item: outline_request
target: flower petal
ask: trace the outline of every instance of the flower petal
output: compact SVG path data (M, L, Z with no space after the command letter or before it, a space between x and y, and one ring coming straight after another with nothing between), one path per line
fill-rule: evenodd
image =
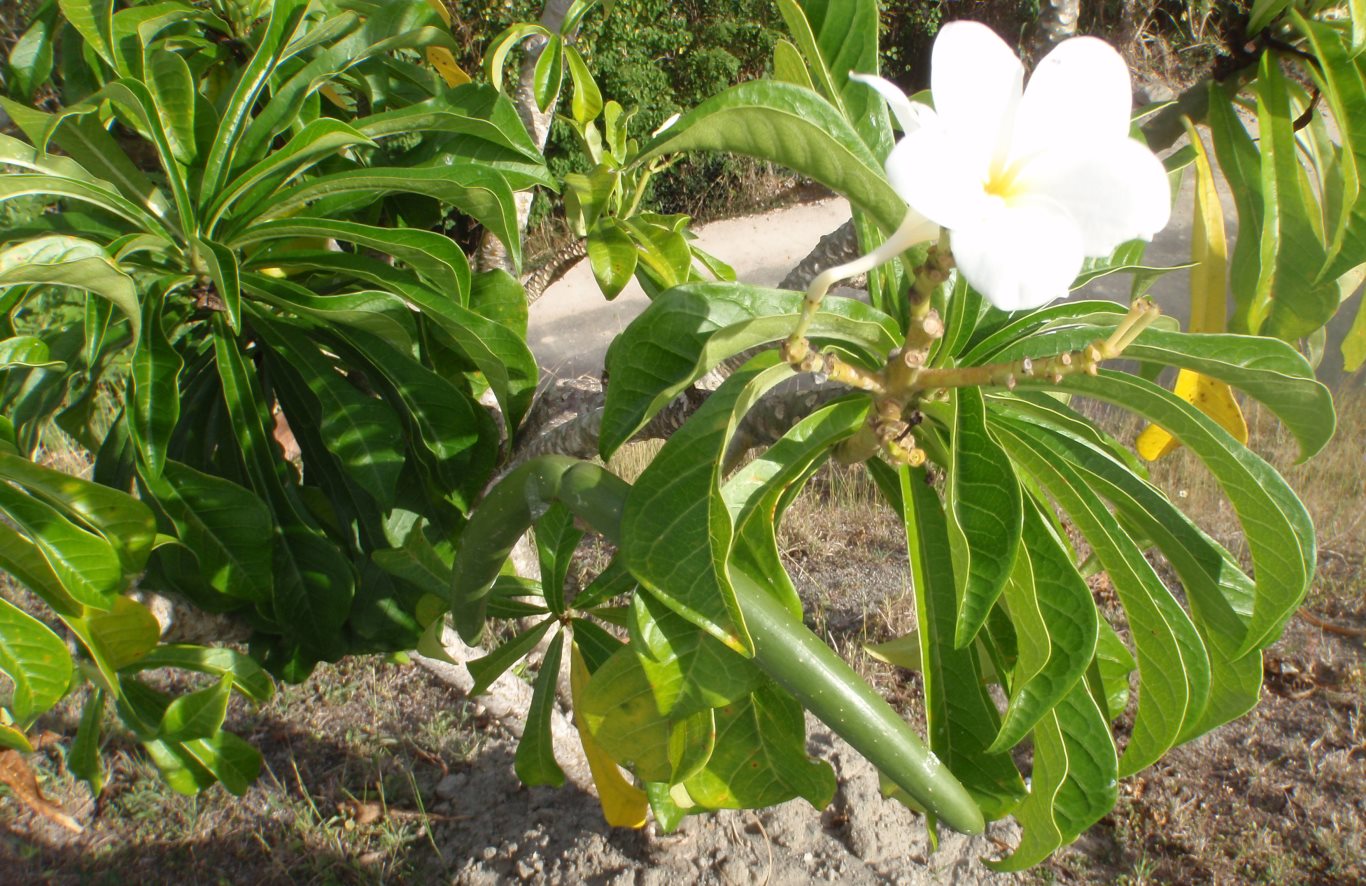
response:
M985 173L992 165L1004 163L1011 143L1016 112L1021 99L1024 76L1022 64L1011 48L988 27L977 22L957 21L942 26L933 46L931 64L931 86L936 110L946 129L959 143L960 161L976 166Z
M1006 311L1033 309L1065 296L1083 264L1081 233L1066 211L1044 199L1024 199L1005 205L975 225L951 233L952 250L957 266L967 281L995 306Z
M1072 217L1081 232L1084 255L1093 257L1109 255L1119 244L1137 238L1149 240L1168 223L1170 215L1170 187L1164 167L1144 144L1126 137L1112 140L1073 142L1035 155L1021 167L1017 177L1020 187L1030 195L1046 197L1060 204Z
M876 75L867 75L850 71L849 78L873 88L886 102L903 133L909 134L921 128L923 115L935 113L925 105L911 101L900 88L890 81Z
M1132 97L1129 71L1122 57L1107 43L1092 37L1079 37L1063 41L1042 60L1031 76L1019 108L1013 156L1020 158L1041 148L1078 139L1121 138L1129 134Z
M950 138L931 111L922 117L922 126L899 142L889 155L885 166L888 179L892 187L911 208L939 225L950 229L975 223L990 209L990 199L984 190L980 170L964 163L958 142Z

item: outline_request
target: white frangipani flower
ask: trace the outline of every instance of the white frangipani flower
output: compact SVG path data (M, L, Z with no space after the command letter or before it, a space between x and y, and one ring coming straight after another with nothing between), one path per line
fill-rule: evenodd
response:
M1106 256L1127 239L1149 239L1166 225L1170 212L1170 190L1162 164L1146 146L1130 137L1131 89L1128 68L1115 50L1098 39L1083 36L1062 42L1042 60L1025 88L1023 66L1011 49L984 24L954 21L940 30L932 52L931 86L935 108L912 102L892 83L876 76L852 75L883 95L905 134L886 160L888 180L912 211L949 230L955 263L969 283L999 308L1010 311L1034 308L1066 295L1085 258Z

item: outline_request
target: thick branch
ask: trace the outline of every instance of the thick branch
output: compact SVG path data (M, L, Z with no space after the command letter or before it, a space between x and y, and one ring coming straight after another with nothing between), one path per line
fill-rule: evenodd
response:
M851 219L829 234L822 237L814 249L795 266L779 284L779 288L795 291L804 291L816 275L826 268L844 264L858 257L860 253L856 230Z

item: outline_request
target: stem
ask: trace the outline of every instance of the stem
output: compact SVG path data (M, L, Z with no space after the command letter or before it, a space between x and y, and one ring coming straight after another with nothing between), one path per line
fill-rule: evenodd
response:
M810 351L809 343L804 339L810 324L824 297L835 283L868 271L895 258L907 249L925 239L923 235L927 221L918 214L908 211L900 226L890 237L871 252L852 261L826 270L816 276L807 289L801 314L796 327L785 343L784 347L787 358L793 362L801 361Z

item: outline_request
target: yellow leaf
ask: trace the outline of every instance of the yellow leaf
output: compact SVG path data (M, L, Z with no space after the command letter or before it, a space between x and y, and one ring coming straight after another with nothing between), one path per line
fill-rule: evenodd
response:
M438 72L443 78L449 87L454 87L470 82L471 78L457 63L449 49L437 46L429 46L426 53L428 61Z
M1212 418L1242 444L1248 441L1248 428L1230 388L1227 384L1192 371L1183 369L1179 372L1174 392ZM1163 428L1149 424L1141 434L1135 443L1139 456L1151 462L1169 453L1179 445L1178 441Z
M428 5L440 16L448 29L452 23L452 17L443 0L427 0Z
M645 793L626 780L617 764L602 748L593 737L580 717L576 715L574 719L598 793L605 820L612 827L642 828L645 823L648 810L648 801ZM590 676L578 648L574 645L571 652L571 697L576 711L585 685Z
M1228 253L1222 209L1209 160L1200 136L1188 119L1184 122L1195 152L1195 197L1192 234L1191 309L1189 331L1197 333L1218 333L1226 330L1226 300ZM1174 392L1212 418L1242 443L1247 443L1248 433L1244 417L1228 385L1184 368L1179 372ZM1176 448L1180 443L1164 429L1150 423L1138 437L1135 448L1143 459L1156 460Z

